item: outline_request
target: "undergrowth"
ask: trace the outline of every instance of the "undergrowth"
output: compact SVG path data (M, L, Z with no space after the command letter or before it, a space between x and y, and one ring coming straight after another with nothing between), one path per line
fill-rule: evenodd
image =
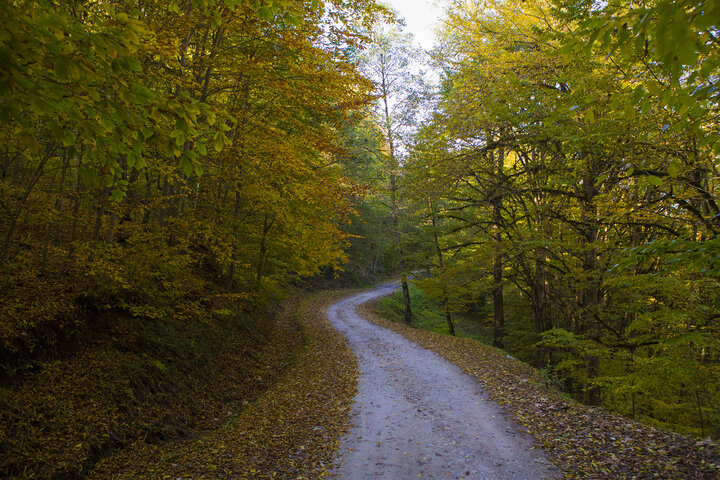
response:
M412 326L442 334L449 334L449 328L440 305L433 299L425 295L414 284L409 284L413 317ZM488 327L480 322L464 317L453 315L453 322L458 336L472 338L483 343L491 342L491 336L488 338ZM380 305L386 318L392 321L403 321L404 315L404 304L402 294L399 290L381 300Z
M523 302L515 301L513 289L508 289L508 302L505 327L504 350L517 358L530 363L535 359L535 345L540 339L524 319L528 314L527 309ZM474 307L474 311L470 313L461 313L455 312L451 314L456 336L460 338L468 338L490 347L493 343L493 322L491 306L488 302L481 300ZM434 299L426 295L414 285L410 284L411 305L413 316L412 327L443 334L449 335L449 328L441 305ZM401 291L397 291L391 295L382 299L379 304L385 318L394 322L403 322L404 305Z
M216 427L245 403L253 401L275 381L299 347L302 337L296 321L284 319L280 311L269 314L240 310L225 296L218 294L197 299L205 315L169 315L156 318L135 316L120 309L104 310L97 305L88 307L96 316L92 321L92 328L74 328L73 349L48 353L33 359L32 366L5 378L0 394L0 478L16 478L69 479L82 478L98 461L136 442L157 444L193 436L198 432Z

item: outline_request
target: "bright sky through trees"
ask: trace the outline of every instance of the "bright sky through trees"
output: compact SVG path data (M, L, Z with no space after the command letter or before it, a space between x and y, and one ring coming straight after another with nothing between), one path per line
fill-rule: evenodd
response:
M384 3L388 4L397 10L402 18L406 20L406 26L404 30L414 35L416 41L420 44L423 49L428 50L432 48L435 42L435 29L442 15L441 0L384 0Z

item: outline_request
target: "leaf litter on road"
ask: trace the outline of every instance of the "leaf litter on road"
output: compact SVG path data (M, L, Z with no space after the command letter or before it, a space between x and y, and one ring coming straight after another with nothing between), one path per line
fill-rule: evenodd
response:
M524 363L509 357L506 353L470 339L454 337L409 327L383 318L377 300L359 306L357 310L365 318L376 324L400 333L421 346L439 354L476 379L489 395L519 422L542 444L549 457L564 473L567 478L588 479L715 479L720 478L720 448L716 443L657 429L596 407L587 406L569 399L548 385L537 370Z

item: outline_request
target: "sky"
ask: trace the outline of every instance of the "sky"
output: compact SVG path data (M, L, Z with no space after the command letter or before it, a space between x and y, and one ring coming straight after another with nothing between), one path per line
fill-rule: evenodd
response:
M417 43L419 43L423 49L428 50L433 47L435 39L434 30L442 16L442 10L437 4L438 0L381 0L382 2L391 6L398 11L401 17L405 18L406 22L405 31L413 34Z

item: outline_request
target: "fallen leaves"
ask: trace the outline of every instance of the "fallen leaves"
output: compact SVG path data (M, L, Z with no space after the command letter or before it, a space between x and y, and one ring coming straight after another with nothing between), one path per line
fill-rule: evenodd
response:
M304 347L278 382L273 385L256 401L245 406L231 421L195 440L159 446L139 445L125 453L122 458L107 462L92 472L89 478L226 479L276 479L321 478L327 475L341 436L348 428L352 401L356 393L358 372L357 363L343 337L330 324L324 314L326 307L340 295L336 293L319 295L302 302L297 310L297 321L301 323L305 338Z
M420 345L439 354L476 379L490 396L515 418L529 434L533 435L544 448L548 455L563 471L567 478L598 479L636 479L655 478L678 479L715 479L720 477L720 448L714 443L656 429L598 408L582 405L564 397L547 386L538 371L523 363L509 357L503 352L483 345L470 339L452 337L391 322L381 317L377 301L359 306L358 311L372 322L400 333Z
M132 451L146 444L160 445L165 442L191 437L223 424L232 417L238 403L251 402L267 389L265 382L273 383L301 343L301 335L292 316L269 315L255 322L248 319L204 318L202 322L176 319L135 319L121 313L97 313L95 336L87 338L81 349L66 352L56 360L39 363L36 369L13 382L0 387L0 478L81 478L101 459L129 464L135 462L131 455L120 461L123 450ZM208 297L208 305L215 305Z

